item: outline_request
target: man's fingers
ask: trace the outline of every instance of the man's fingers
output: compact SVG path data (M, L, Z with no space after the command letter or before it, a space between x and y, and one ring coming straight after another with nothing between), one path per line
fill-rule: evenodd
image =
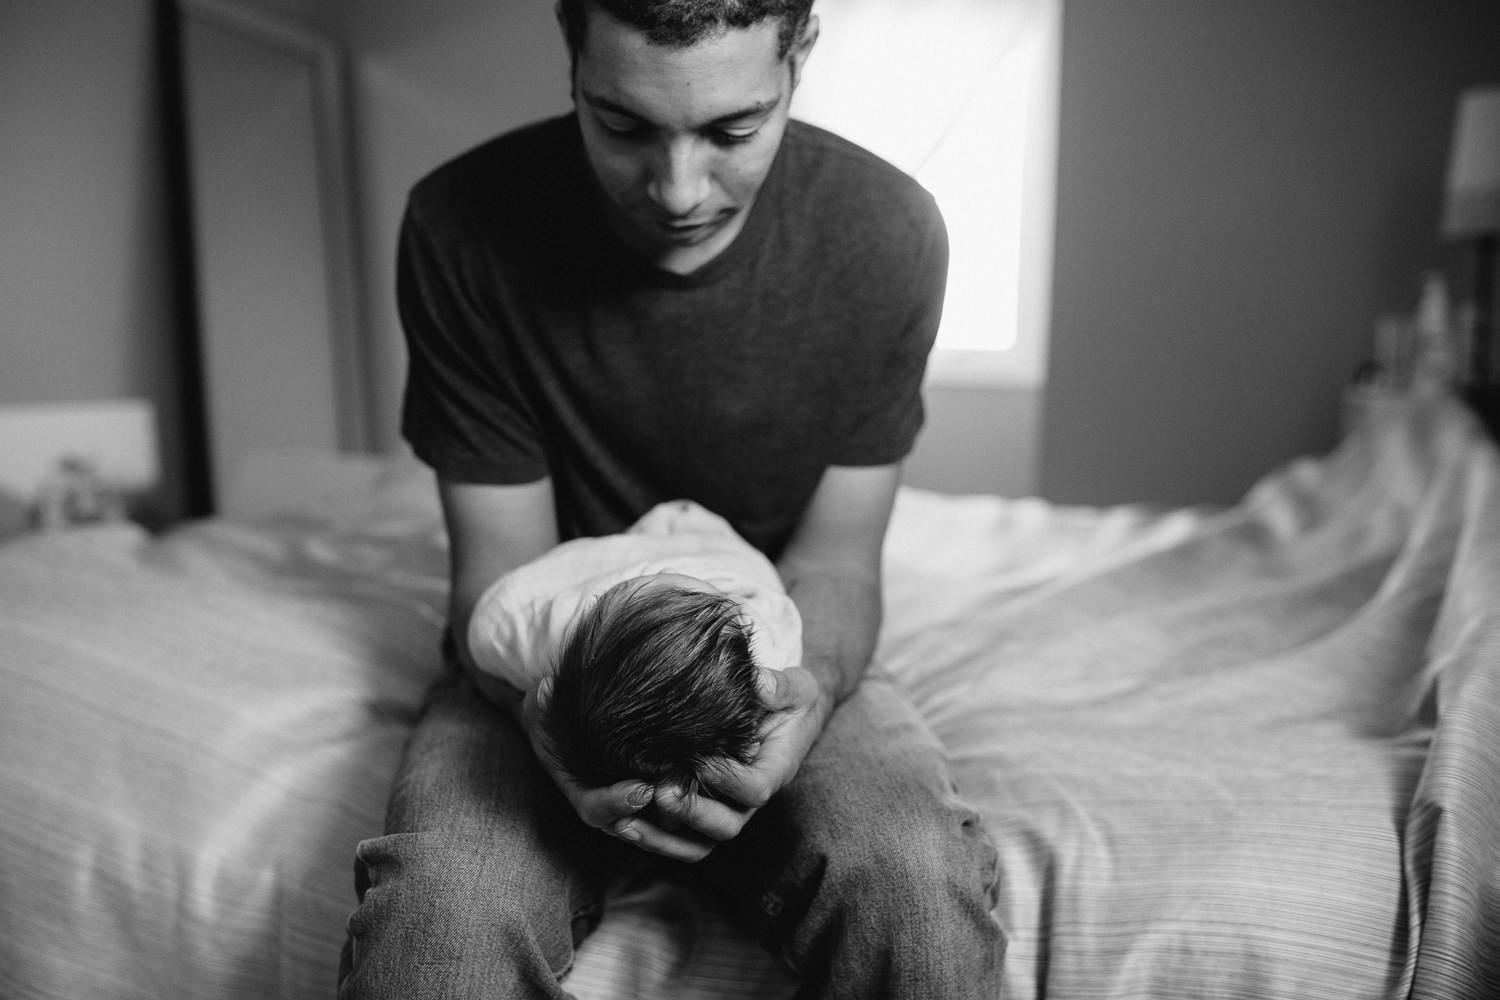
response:
M762 667L757 672L757 687L762 703L773 712L785 711L809 706L815 701L818 693L817 683L810 672L802 668L794 667L783 670L775 670Z
M756 685L760 699L766 706L773 706L778 700L778 694L782 680L783 671L759 666L756 673Z
M734 805L725 807L737 811L741 817L741 826L758 809L768 802L776 790L774 777L761 768L734 764L720 769L709 781L713 790L722 799ZM699 800L717 806L724 806L724 802L710 799L703 799L700 795Z
M564 788L576 812L587 825L600 829L612 827L618 823L635 816L652 801L654 790L651 785L632 780L601 788L586 788L568 780Z
M792 695L792 682L786 670L775 670L762 667L758 669L756 677L758 693L763 704L772 711L785 710Z
M627 781L603 788L587 788L571 782L565 789L580 818L588 825L648 852L691 864L701 860L711 852L715 842L713 838L693 829L667 829L641 813L653 800L655 788L639 781Z
M719 801L700 794L685 794L677 787L667 786L657 790L655 797L657 809L667 827L685 827L715 842L727 841L738 835L755 810L730 802Z
M715 845L714 841L690 830L668 831L642 817L637 816L623 820L604 830L607 833L651 853L686 863L694 863L703 859L710 853Z

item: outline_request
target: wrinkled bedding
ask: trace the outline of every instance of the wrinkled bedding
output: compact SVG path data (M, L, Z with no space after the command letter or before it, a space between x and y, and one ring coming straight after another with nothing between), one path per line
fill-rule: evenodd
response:
M1002 857L1007 997L1482 997L1500 994L1500 454L1457 403L1435 397L1377 414L1333 454L1289 464L1228 509L1087 508L903 490L886 547L887 614L878 657L903 681L951 753L958 785L979 806ZM15 998L321 997L331 995L344 921L353 904L352 846L379 831L388 783L437 662L447 556L430 480L412 463L394 460L342 468L325 491L305 487L298 511L242 522L208 519L155 539L126 524L22 537L0 548L0 996ZM585 944L567 985L580 997L789 997L792 988L769 955L742 941L709 902L656 883L620 884L602 927Z

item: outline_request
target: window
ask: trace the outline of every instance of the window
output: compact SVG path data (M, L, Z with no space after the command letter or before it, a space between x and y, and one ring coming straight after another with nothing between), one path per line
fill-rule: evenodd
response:
M915 176L936 197L948 225L951 254L945 314L928 376L936 382L1038 385L1044 380L1051 270L1056 134L1057 46L1060 0L816 0L822 31L796 98L796 116L835 131L868 148Z

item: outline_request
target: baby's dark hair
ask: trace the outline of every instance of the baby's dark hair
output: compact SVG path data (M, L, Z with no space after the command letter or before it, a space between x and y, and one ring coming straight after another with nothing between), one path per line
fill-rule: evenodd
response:
M592 4L621 22L643 32L652 43L672 47L686 47L726 29L744 29L769 19L778 20L778 57L783 59L802 36L807 24L813 0L559 0L557 9L570 53L575 57L582 50L586 36L586 7Z
M586 786L599 787L634 778L696 790L713 769L728 762L750 763L757 747L760 726L766 713L757 691L749 625L743 620L738 602L726 594L665 584L643 587L640 580L628 580L605 591L572 623L558 655L551 694L540 717L544 741L559 768Z

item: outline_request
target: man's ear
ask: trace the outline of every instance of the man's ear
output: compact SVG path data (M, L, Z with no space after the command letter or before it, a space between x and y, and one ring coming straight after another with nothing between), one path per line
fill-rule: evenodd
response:
M799 84L803 64L810 53L817 39L819 32L819 21L816 14L810 14L801 37L797 41L790 50L787 57L790 66L792 87L794 91Z

